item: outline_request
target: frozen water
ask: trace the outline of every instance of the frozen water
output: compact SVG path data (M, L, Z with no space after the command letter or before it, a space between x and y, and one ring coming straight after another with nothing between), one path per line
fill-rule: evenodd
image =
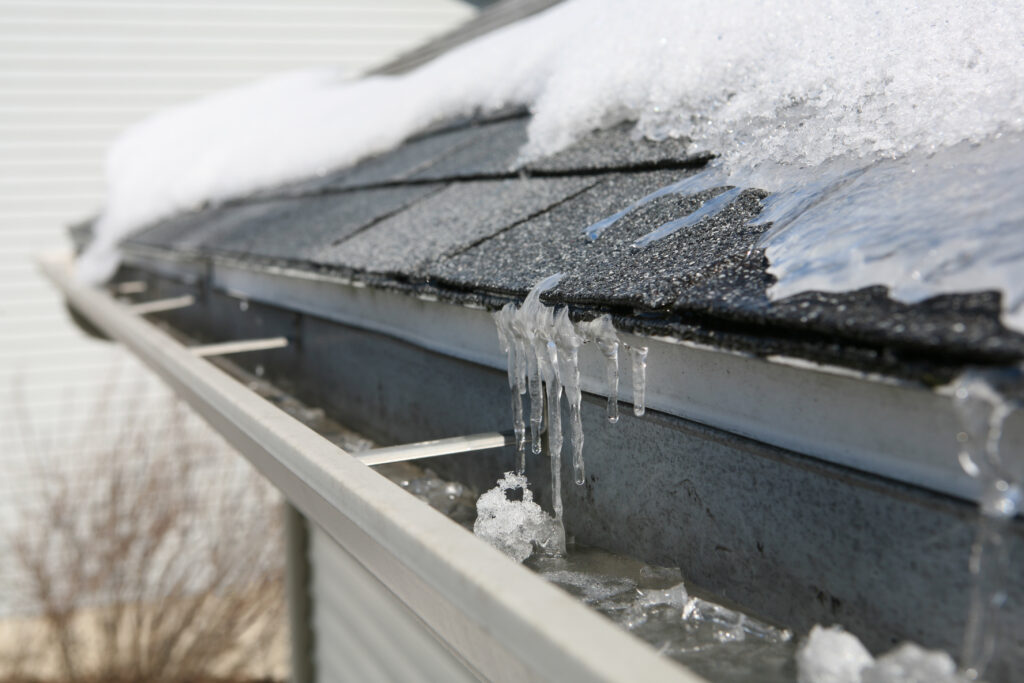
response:
M609 315L575 325L569 320L567 308L556 310L540 302L540 295L558 284L561 274L542 279L531 291L520 307L510 303L494 314L500 344L508 356L509 384L513 393L513 417L519 451L518 472L525 469L525 446L522 422L521 393L528 387L531 400L531 445L534 453L542 452L541 434L544 422L544 391L547 387L549 451L554 459L560 459L562 442L560 398L564 391L570 416L570 442L575 482L582 485L585 476L581 406L582 397L578 359L579 346L592 341L605 358L608 395L607 416L611 423L618 421L618 352L621 345ZM646 347L629 350L633 361L634 401L640 400L639 416L643 414ZM560 495L556 495L556 505L560 503Z
M730 205L743 192L743 188L731 188L703 202L700 207L690 214L663 224L651 232L642 236L632 244L632 248L642 248L667 237L683 228L695 225L705 218L716 215Z
M975 370L966 372L953 383L952 391L962 430L956 434L960 447L960 463L967 473L979 479L983 487L979 507L981 514L972 547L969 568L972 579L970 607L965 631L961 664L972 678L982 677L1001 640L1002 612L1007 602L1006 587L1012 576L1005 540L1011 521L1020 510L1024 475L1024 458L1018 452L1006 452L1001 448L1004 422L1021 404L1007 398L995 384L1001 382L1020 383L1020 370L985 371Z
M472 490L461 483L442 479L433 471L410 462L401 462L376 466L375 470L403 488L460 524L471 527L476 516L476 496Z
M543 553L556 555L565 553L565 539L562 525L546 513L534 501L525 475L509 472L497 482L497 487L482 494L477 501L477 517L473 528L474 534L520 563L527 559L535 549ZM521 492L519 501L510 498L510 492Z
M662 1L646 3L643 11L615 0L575 0L471 42L406 75L342 81L337 72L324 69L285 75L167 111L133 127L114 144L107 161L107 201L97 228L98 238L82 261L80 273L93 282L106 278L116 265L116 242L130 231L170 214L345 165L390 148L438 119L516 104L528 105L534 113L524 158L541 156L566 146L588 131L628 120L637 121L635 134L656 138L686 136L720 155L729 169L761 167L767 161L806 168L842 156L870 161L1024 130L1024 98L1019 65L1024 62L1024 4L1012 1L901 3L872 0L855 3L832 0L809 4L798 0Z
M955 663L950 655L944 652L926 650L912 643L905 643L882 657L862 671L861 679L862 683L962 683L967 680L957 672Z
M774 224L761 241L778 282L768 292L772 298L782 298L807 290L846 291L873 285L886 285L894 298L913 303L941 293L992 290L1003 292L1003 321L1009 327L1024 331L1024 279L1019 276L1024 264L1024 168L1024 136L1005 135L997 141L971 145L965 144L933 152L917 151L902 158L868 165L839 161L811 172L782 170L767 178L733 178L780 191L768 198L758 222Z
M583 232L589 240L594 241L607 229L611 227L621 219L630 213L661 197L672 194L689 195L711 188L708 184L710 176L706 173L699 173L661 188L633 202L623 209L600 220L586 227Z
M582 391L580 386L579 347L591 341L605 359L607 387L607 417L612 424L618 421L619 349L622 345L609 315L575 324L569 319L568 308L553 309L540 302L540 294L558 285L561 273L543 279L533 287L520 306L510 303L494 314L499 343L507 355L509 384L512 395L513 421L517 447L517 473L525 473L526 454L522 394L528 389L530 396L531 451L541 453L546 404L548 452L551 458L552 506L555 521L562 524L561 462L563 439L561 396L565 396L569 414L569 438L575 484L582 485L585 481L585 467L583 453L584 438L581 413ZM633 369L634 413L643 415L647 347L630 348Z
M798 683L861 683L861 671L873 663L873 658L857 637L836 626L830 627L814 626L806 640L797 651Z
M630 354L632 362L632 374L634 414L639 417L644 415L645 411L646 375L646 370L648 349L645 345L638 347L630 347Z
M650 643L664 654L680 661L698 673L716 681L792 681L790 670L793 650L791 634L737 611L691 594L683 582L678 569L645 565L634 560L595 549L572 547L564 558L533 557L526 564L548 580L563 588L634 634Z
M619 420L618 405L619 374L618 355L620 343L610 316L604 315L589 322L583 323L578 328L583 338L588 341L594 341L606 360L606 374L608 398L606 415L609 421L614 424Z
M797 652L798 683L964 683L968 680L958 672L951 656L944 652L926 650L913 643L905 643L875 660L857 637L836 626L826 628L816 625Z

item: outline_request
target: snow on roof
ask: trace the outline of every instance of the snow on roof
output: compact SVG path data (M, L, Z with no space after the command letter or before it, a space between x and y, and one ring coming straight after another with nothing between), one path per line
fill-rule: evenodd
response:
M80 262L80 275L93 282L107 278L118 264L114 245L137 228L179 212L348 165L393 147L436 121L523 104L533 112L521 158L534 160L566 147L591 130L635 120L635 134L655 139L687 137L720 156L710 180L780 191L769 213L787 228L770 230L764 241L780 282L772 292L779 297L805 288L846 289L880 282L908 301L941 292L997 288L1008 293L1006 322L1022 328L1024 287L1010 276L1020 259L974 258L978 253L1002 251L1020 230L1020 202L987 162L966 161L972 179L960 185L959 156L971 157L969 145L1002 136L1017 150L1024 127L1024 6L1016 2L935 2L922 6L880 1L860 3L733 0L660 1L638 6L606 0L573 0L456 49L409 74L345 82L329 69L289 74L165 112L130 129L112 148L108 162L108 202L96 228L96 241ZM832 212L859 207L839 229L825 231L806 206L831 197ZM978 231L972 191L988 192L994 184L997 200ZM904 220L929 200L935 208L927 217L947 220L944 228L927 240L928 221ZM929 180L919 186L904 178L900 197L885 192L893 175L913 176L920 166ZM963 210L949 212L933 201L934 190L949 187ZM995 166L1012 173L1020 156L1006 152ZM942 162L930 162L930 154L950 147L959 150ZM933 251L934 263L923 269L908 262ZM861 177L859 194L844 194L852 174ZM990 157L1005 143L987 143ZM898 158L895 166L877 163Z

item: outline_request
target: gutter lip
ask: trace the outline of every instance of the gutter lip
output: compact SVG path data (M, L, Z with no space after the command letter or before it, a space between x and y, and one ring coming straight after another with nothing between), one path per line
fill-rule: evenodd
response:
M234 446L284 492L291 502L368 568L440 636L482 674L493 680L512 680L517 672L529 671L540 680L624 681L643 670L645 680L698 682L704 680L521 566L516 564L438 512L401 490L335 445L251 391L100 290L75 283L67 251L41 257L38 264L72 306L156 371ZM454 609L462 622L451 624Z
M932 390L917 382L784 355L762 356L664 336L642 336L619 331L620 339L632 345L647 345L650 349L646 404L649 408L824 461L974 503L980 499L981 485L959 467L954 425L959 424L945 385ZM505 372L506 360L499 348L491 315L484 308L450 303L425 293L418 295L371 287L358 280L283 266L256 264L234 257L214 256L188 267L187 278L204 272L206 286L215 291L390 336L439 354ZM187 258L175 252L165 261L162 249L133 249L125 253L125 263L163 274L180 269ZM581 382L585 392L605 398L603 366L597 365L581 351ZM1018 413L1008 422L1007 434L1024 434L1024 414ZM627 368L621 368L620 401L632 400Z

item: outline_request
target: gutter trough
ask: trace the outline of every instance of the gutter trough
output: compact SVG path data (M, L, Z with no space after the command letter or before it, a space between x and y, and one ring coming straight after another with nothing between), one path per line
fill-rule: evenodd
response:
M407 494L349 454L243 386L101 290L81 287L73 281L69 256L57 255L41 259L42 270L67 298L70 305L103 332L127 346L263 473L314 526L331 538L358 567L398 601L463 669L468 677L499 681L528 680L630 681L640 674L645 681L700 681L698 677L613 625L563 592L508 559L424 503ZM418 671L429 681L433 663L421 660ZM393 642L391 656L401 658L400 648ZM451 661L433 672L451 671Z
M649 347L645 417L624 410L614 426L605 417L605 367L600 353L588 347L579 352L587 481L576 487L565 459L562 474L566 530L578 542L680 570L688 582L754 616L803 634L816 624L840 623L878 654L905 640L957 653L964 631L972 585L968 562L978 523L978 483L962 471L956 459L957 418L949 395L919 383L786 357L746 354L665 338L619 334L624 343ZM147 300L192 296L196 305L153 315L198 341L288 338L288 347L238 355L238 364L380 444L412 444L440 476L484 491L514 463L504 432L511 424L505 359L489 311L307 271L128 244L121 277L146 284ZM284 440L258 410L241 409L256 399L201 390L148 341L153 334L177 344L99 291L73 289L63 264L50 262L45 268L77 310L150 363L268 476L315 525L313 558L335 568L351 560L379 581L478 676L489 680L532 679L658 680L690 675L609 623L599 624L609 660L630 662L613 669L591 658L590 637L564 639L602 618L577 604L563 613L564 594L547 613L551 587L472 538L445 518L405 496L363 464L325 442L309 449ZM996 669L1024 661L1024 611L1013 607L1005 614L1007 641L997 654ZM527 472L538 504L551 508L547 454L528 455ZM441 455L436 442L459 434L480 435L491 450ZM1018 518L1008 526L1005 542L1011 567L1024 563L1024 526ZM1019 449L1024 442L1024 422L1018 413L1006 422L1004 448ZM1013 574L1005 590L1009 606L1024 604L1024 580ZM383 456L403 460L410 446L384 447ZM620 381L622 402L632 402L628 369ZM331 552L315 539L328 536L342 548ZM179 346L205 373L218 371ZM515 581L490 580L498 565ZM336 620L317 630L337 631ZM322 587L333 602L335 586Z

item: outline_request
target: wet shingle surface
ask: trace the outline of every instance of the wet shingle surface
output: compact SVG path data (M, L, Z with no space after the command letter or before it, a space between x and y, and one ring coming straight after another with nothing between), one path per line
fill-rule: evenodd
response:
M595 131L564 150L548 157L525 164L528 171L567 173L606 170L675 167L689 165L700 166L711 156L695 147L686 139L672 139L656 142L636 137L627 123L605 130Z
M426 265L478 243L484 243L496 234L545 211L591 186L595 181L590 177L571 178L515 179L450 184L446 189L348 239L324 250L312 261L322 266L338 266L352 270L415 277L425 273Z
M423 291L445 299L497 305L524 295L536 281L557 272L566 275L545 300L568 305L576 317L611 312L620 328L681 338L762 355L786 354L936 382L947 379L964 364L1003 364L1024 359L1024 337L1001 326L999 294L988 292L940 296L914 305L893 301L882 287L837 294L810 292L772 302L766 292L774 281L757 240L770 225L749 225L760 210L763 191L739 189L718 200L722 208L642 247L636 241L667 223L678 222L728 190L724 187L658 197L621 217L592 242L584 234L585 228L659 189L699 172L708 157L684 141L655 142L636 140L626 126L595 133L561 153L518 167L518 153L526 138L527 118L513 113L440 127L390 152L345 169L255 195L250 199L175 217L131 237L128 244L215 256L221 254L361 277L371 285Z

